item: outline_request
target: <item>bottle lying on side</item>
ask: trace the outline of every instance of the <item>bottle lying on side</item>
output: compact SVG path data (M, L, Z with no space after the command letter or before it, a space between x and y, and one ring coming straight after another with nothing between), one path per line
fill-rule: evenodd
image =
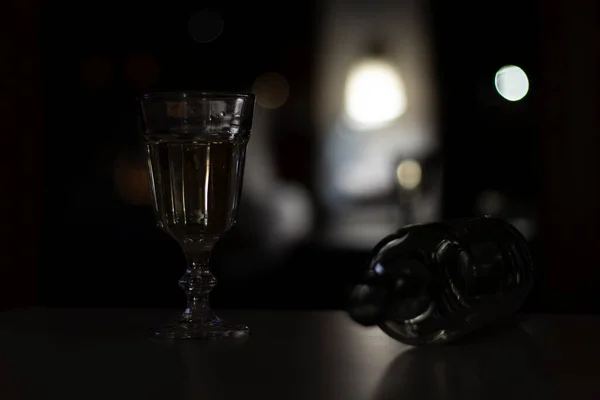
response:
M526 240L515 227L500 219L483 217L474 219L406 226L381 241L374 249L371 264L362 282L354 287L350 296L349 314L357 322L367 326L377 325L388 335L402 342L413 345L448 343L501 318L515 313L522 305L532 287L534 272Z

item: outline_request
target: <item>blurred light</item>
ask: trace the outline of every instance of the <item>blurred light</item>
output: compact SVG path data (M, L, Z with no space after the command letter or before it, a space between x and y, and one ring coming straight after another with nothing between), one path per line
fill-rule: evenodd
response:
M387 166L383 159L374 159L364 158L346 166L338 171L338 175L335 179L335 187L341 192L347 195L355 197L363 197L376 195L386 191L389 187L389 176L386 172L388 171Z
M345 92L345 107L347 115L355 122L367 128L384 125L400 117L406 112L407 102L404 84L400 75L391 64L381 60L374 60L362 61L351 69L347 78Z
M181 101L167 101L167 115L170 117L180 118L184 117L184 111L183 102Z
M410 190L414 189L420 184L422 177L422 169L420 165L417 161L411 160L403 160L398 166L396 172L398 183L404 188Z
M275 109L281 107L288 99L290 91L289 85L285 77L277 73L269 72L270 73L265 73L258 77L254 83L253 88L253 92L255 93L258 104L267 109Z
M516 66L510 65L502 68L496 73L495 80L495 86L499 94L506 99L510 101L518 101L525 97L529 89L529 82L527 76L523 70Z
M304 187L290 183L286 183L277 187L275 191L269 195L271 206L276 216L274 227L273 237L276 241L289 243L301 240L309 234L312 228L313 218L313 208L308 191Z
M158 80L160 69L158 61L153 55L145 53L135 53L130 55L126 58L124 69L129 84L135 88L144 89L154 85Z
M114 177L115 191L121 200L129 204L150 205L152 201L148 183L148 174L146 166L142 163L137 162L122 153L116 160L114 172Z
M93 89L99 89L104 88L110 85L114 78L115 72L115 67L113 59L107 56L93 55L84 60L81 67L81 78L86 87Z
M505 197L500 193L496 191L487 191L480 194L477 198L476 202L477 212L484 215L497 215L501 213L505 207L506 201Z
M203 10L190 16L188 23L188 33L194 40L200 43L208 43L217 39L223 33L224 22L221 16L215 12L207 10Z

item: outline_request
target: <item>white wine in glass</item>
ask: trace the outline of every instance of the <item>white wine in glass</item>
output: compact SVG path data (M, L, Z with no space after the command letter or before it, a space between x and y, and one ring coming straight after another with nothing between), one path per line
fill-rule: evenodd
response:
M209 268L210 253L217 241L233 226L241 194L246 147L250 136L255 98L248 94L226 94L218 93L186 92L182 93L162 93L146 94L140 98L142 130L147 151L149 176L154 208L158 226L172 236L182 247L187 259L187 268L179 283L187 298L187 308L176 321L155 331L156 336L176 339L181 338L213 339L227 337L241 337L248 334L247 326L228 323L217 317L209 306L209 293L217 283Z

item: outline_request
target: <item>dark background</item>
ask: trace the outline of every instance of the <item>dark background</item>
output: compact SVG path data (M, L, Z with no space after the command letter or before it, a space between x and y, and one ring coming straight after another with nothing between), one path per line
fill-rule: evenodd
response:
M152 211L140 188L141 198L124 198L119 192L120 178L133 188L146 185L140 168L141 150L134 99L140 92L189 89L251 91L256 77L275 70L288 80L290 99L270 117L273 131L268 144L279 180L299 184L307 189L317 218L309 234L283 249L264 248L261 232L267 220L257 217L268 210L269 196L243 199L238 226L214 249L213 269L220 281L211 298L216 308L342 308L347 286L356 280L369 261L370 251L336 245L320 234L328 213L316 194L320 134L309 110L318 91L315 64L323 2L166 2L154 6L140 2L28 2L1 6L6 33L2 39L3 131L2 187L4 200L3 257L0 269L0 308L37 304L53 306L181 306L183 297L175 283L183 271L184 259L176 243L154 226ZM508 200L506 217L525 217L537 227L529 239L532 251L542 276L525 309L532 311L563 312L595 312L599 305L593 290L600 281L595 252L598 243L597 98L598 82L596 6L593 2L524 1L508 0L499 5L431 0L425 4L431 23L428 27L434 60L432 79L437 92L439 133L443 157L442 217L449 218L474 216L478 196L485 191L500 191ZM527 71L531 92L520 102L505 102L490 83L499 66L515 64ZM191 14L208 9L220 14L225 24L221 36L207 44L191 39L188 24Z

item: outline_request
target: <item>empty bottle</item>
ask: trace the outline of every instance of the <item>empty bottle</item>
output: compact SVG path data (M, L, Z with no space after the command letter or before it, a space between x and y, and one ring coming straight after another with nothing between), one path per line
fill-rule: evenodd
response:
M351 293L349 313L354 320L364 325L377 325L390 336L404 343L415 345L450 342L502 317L515 313L523 303L531 289L533 278L533 268L526 241L517 229L500 219L484 217L475 219L407 226L385 238L374 248L372 261L364 279Z

